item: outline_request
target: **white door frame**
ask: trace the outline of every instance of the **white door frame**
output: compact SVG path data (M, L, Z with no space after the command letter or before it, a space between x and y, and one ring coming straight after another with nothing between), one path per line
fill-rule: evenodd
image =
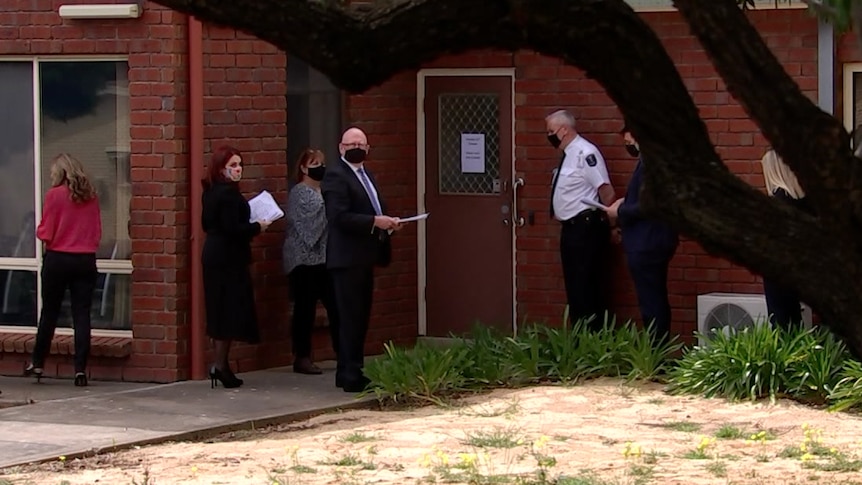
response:
M425 151L426 145L425 134L426 122L424 109L426 78L431 77L511 77L512 95L511 109L512 131L512 164L511 181L515 175L515 68L476 68L474 69L422 69L417 74L417 202L418 213L422 213L426 211L424 194L426 186L425 171L426 166ZM423 336L427 335L427 303L426 299L427 271L426 260L427 256L426 225L419 223L418 228L417 240L418 310L418 335ZM517 330L517 322L516 247L515 228L512 226L512 311L513 331Z

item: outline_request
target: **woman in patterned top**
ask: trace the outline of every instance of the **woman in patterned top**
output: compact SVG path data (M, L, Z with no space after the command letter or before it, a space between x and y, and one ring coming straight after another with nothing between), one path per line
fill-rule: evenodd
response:
M326 309L333 348L337 351L338 323L332 287L326 267L327 222L324 209L324 202L320 190L320 183L325 174L324 155L320 150L306 149L301 155L297 163L297 184L290 190L286 214L286 238L283 248L284 268L289 277L294 306L291 325L294 360L294 372L306 374L322 374L321 369L314 364L311 357L312 331L316 317L317 302L321 301Z

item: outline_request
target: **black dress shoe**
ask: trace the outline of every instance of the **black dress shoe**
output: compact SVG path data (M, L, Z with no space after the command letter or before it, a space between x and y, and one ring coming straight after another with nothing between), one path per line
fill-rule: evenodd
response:
M342 386L340 386L344 392L355 393L361 392L365 390L370 383L370 379L362 375L359 379L351 381L342 382Z

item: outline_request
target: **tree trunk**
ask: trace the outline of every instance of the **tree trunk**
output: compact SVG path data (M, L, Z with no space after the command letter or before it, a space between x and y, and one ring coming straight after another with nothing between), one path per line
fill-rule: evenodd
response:
M670 57L648 25L623 0L393 0L376 4L364 12L321 0L154 0L160 4L256 35L311 64L344 89L360 93L401 71L413 69L440 56L476 48L529 49L565 60L598 81L620 108L647 158L644 206L702 245L706 250L798 288L803 297L846 342L855 355L862 357L862 325L854 322L862 311L862 167L850 152L848 136L840 124L803 95L732 0L674 0L735 97L795 171L817 210L817 218L777 203L731 174L715 151L704 124Z

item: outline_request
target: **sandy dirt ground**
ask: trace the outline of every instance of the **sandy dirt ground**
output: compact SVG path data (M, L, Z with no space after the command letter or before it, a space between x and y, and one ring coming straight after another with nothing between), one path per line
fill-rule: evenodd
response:
M616 380L604 379L572 387L536 387L517 390L501 390L468 398L449 408L431 407L394 411L349 411L267 429L226 434L205 442L167 443L79 460L69 460L0 471L0 484L308 484L528 483L593 484L862 484L862 423L857 415L829 412L786 401L745 403L666 395L657 384L626 385ZM540 464L544 466L546 481L540 481Z

